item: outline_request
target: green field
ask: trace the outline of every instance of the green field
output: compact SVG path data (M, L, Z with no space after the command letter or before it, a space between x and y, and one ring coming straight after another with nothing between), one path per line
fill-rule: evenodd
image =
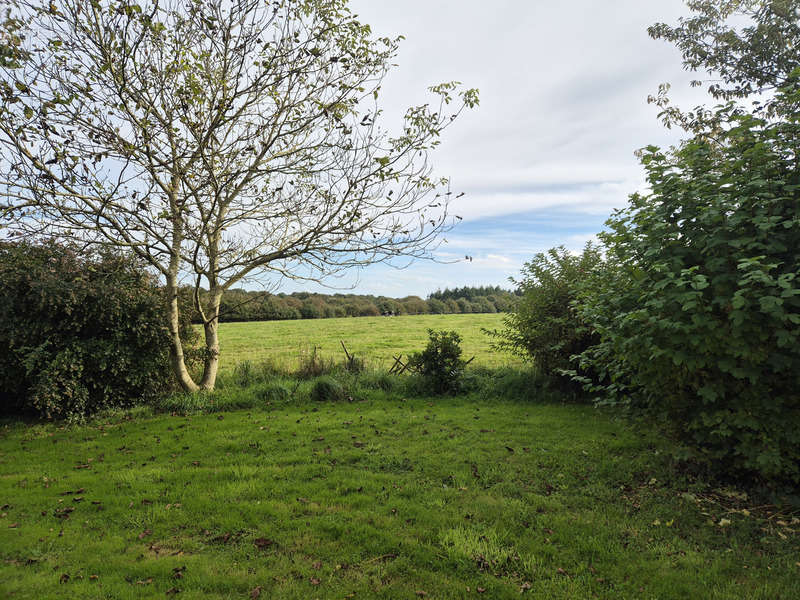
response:
M427 344L427 329L456 330L463 338L462 346L465 360L475 356L474 365L493 367L518 363L512 356L490 350L490 338L481 330L502 328L503 314L455 314L388 317L371 317L234 323L224 323L220 325L221 369L223 373L232 369L236 363L246 360L256 363L269 360L290 369L296 365L300 356L316 347L323 356L339 360L345 357L339 341L344 342L348 350L375 367L390 368L393 356L420 350Z
M543 405L486 398L411 399L376 391L359 401L325 404L302 401L221 413L108 419L84 426L5 424L0 431L0 597L12 599L100 598L453 599L465 598L614 599L796 599L798 547L791 517L753 510L748 499L687 484L668 469L660 442L586 406Z
M667 441L641 424L633 425L591 406L566 404L529 371L509 368L473 372L465 395L435 398L422 395L419 376L390 376L378 369L360 373L332 372L348 391L341 402L311 401L316 379L296 379L269 369L255 369L248 388L226 375L216 393L166 397L161 405L110 413L83 425L0 421L0 599L184 598L203 599L437 599L490 598L682 600L688 598L739 600L794 599L800 574L800 519L788 509L772 506L734 489L717 489L673 468ZM486 367L506 364L510 358L492 352L482 329L500 326L500 315L451 315L223 324L221 331L226 370L241 361L277 361L292 370L300 353L316 345L325 356L343 358L339 340L375 366L388 366L391 355L423 348L428 328L453 329L464 335L465 356Z

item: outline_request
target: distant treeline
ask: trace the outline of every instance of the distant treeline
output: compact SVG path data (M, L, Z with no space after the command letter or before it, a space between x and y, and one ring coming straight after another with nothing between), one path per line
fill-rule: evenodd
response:
M227 291L222 300L220 322L281 320L392 315L479 313L507 312L515 296L513 292L497 287L466 287L435 292L425 300L415 295L397 299L381 296L346 294L329 295L303 292L274 294L236 289ZM199 316L195 314L192 318L193 322L199 322ZM187 303L191 295L187 288L186 295Z

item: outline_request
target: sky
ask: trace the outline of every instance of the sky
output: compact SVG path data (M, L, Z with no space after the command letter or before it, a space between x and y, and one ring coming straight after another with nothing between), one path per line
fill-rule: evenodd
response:
M451 212L463 217L435 253L437 261L416 261L402 270L378 264L329 282L335 289L294 282L282 282L279 290L356 293L403 297L411 294L425 297L435 290L470 285L498 285L511 289L510 279L537 253L561 244L576 252L599 232L614 209L624 207L630 194L644 189L644 172L633 153L649 143L665 147L680 140L680 132L666 130L657 118L658 108L647 104L647 95L656 93L660 82L672 83L671 99L683 107L710 102L703 92L689 87L689 81L699 76L683 72L677 48L647 36L646 27L660 21L673 23L689 13L681 0L568 0L562 3L543 0L350 0L351 10L379 36L405 35L394 67L383 84L381 105L387 128L394 131L407 107L432 100L427 87L453 79L480 90L480 108L465 112L443 135L443 142L431 156L435 175L450 177L453 192L465 194L451 205Z

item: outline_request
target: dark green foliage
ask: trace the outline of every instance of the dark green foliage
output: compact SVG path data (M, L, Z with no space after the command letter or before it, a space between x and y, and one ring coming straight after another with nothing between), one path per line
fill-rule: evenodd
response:
M521 280L515 281L522 295L504 320L505 330L491 333L497 341L495 347L509 351L532 361L535 369L543 375L557 375L573 366L569 358L582 352L597 341L590 328L578 317L571 305L577 294L577 287L602 260L598 248L589 243L580 255L572 254L562 246L537 255L523 267Z
M103 408L125 406L153 400L169 387L168 338L162 319L163 294L150 276L135 261L116 255L88 256L55 244L36 245L3 243L0 247L0 402L0 414L27 412L50 418L76 418Z
M228 290L222 300L220 311L220 322L258 321L368 316L414 314L448 314L466 312L485 313L504 312L515 297L512 293L497 287L482 287L466 287L453 290L438 291L430 295L427 300L414 296L398 299L365 295L342 294L328 295L304 292L272 294L240 289ZM186 303L194 323L200 323L199 315ZM184 287L180 292L190 300L193 290ZM207 291L202 291L201 297L205 297Z
M439 290L429 295L429 299L446 300L457 300L461 298L471 301L477 300L481 298L494 296L496 297L511 296L512 293L497 286L486 286L472 287L466 286L461 288L447 289L443 291Z
M729 102L712 110L701 106L687 113L669 103L664 86L653 100L662 107L661 119L683 126L693 137L668 153L651 146L641 152L652 192L632 195L629 207L614 214L601 238L608 250L607 260L584 282L577 306L582 321L590 323L602 340L584 352L579 363L593 375L575 374L577 380L609 402L652 416L684 443L683 456L706 463L717 476L796 486L800 481L800 179L797 157L800 143L800 63L796 49L800 39L800 0L699 0L688 4L693 15L673 27L661 23L649 29L651 36L675 43L683 54L685 68L711 74L710 95ZM768 95L746 104L734 102L770 90Z
M770 123L753 116L734 114L728 106L718 114L731 128L717 133L714 144L697 137L671 153L648 147L643 158L652 193L632 196L629 208L618 212L607 224L610 230L601 236L615 265L586 287L580 311L582 320L594 323L604 342L584 355L584 363L602 371L605 377L596 387L614 401L625 401L658 417L687 444L691 455L713 461L717 469L800 483L800 172L797 167L797 150L800 145L798 121Z
M320 402L331 402L340 401L346 399L347 395L342 384L332 377L328 376L324 376L317 379L314 383L311 389L310 396L312 400Z
M411 369L421 374L433 392L437 394L443 394L456 393L459 389L459 385L465 366L465 361L461 359L462 350L460 346L461 336L454 331L436 331L429 329L429 341L425 349L410 356L408 364Z

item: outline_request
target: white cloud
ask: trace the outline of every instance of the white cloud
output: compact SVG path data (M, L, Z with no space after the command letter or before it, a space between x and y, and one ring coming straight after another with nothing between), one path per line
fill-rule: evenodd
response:
M644 175L633 151L649 144L667 146L679 140L679 132L665 130L657 121L657 109L645 102L663 81L673 82L673 98L686 107L709 101L704 94L687 86L696 75L682 72L680 53L669 44L649 39L645 28L658 21L673 22L688 12L682 0L574 0L564 3L523 0L499 0L489 3L470 0L351 0L351 8L379 35L406 35L397 59L398 67L389 74L381 94L386 126L396 130L406 107L432 100L425 88L440 81L459 80L481 90L481 107L463 114L443 135L443 143L432 156L437 175L451 176L454 191L466 194L452 205L452 211L465 219L449 236L438 256L474 256L473 261L445 265L421 262L399 272L379 265L363 271L356 290L391 295L426 294L440 287L504 283L535 253L560 244L577 251L596 234L612 210L624 206L630 193L644 188Z

